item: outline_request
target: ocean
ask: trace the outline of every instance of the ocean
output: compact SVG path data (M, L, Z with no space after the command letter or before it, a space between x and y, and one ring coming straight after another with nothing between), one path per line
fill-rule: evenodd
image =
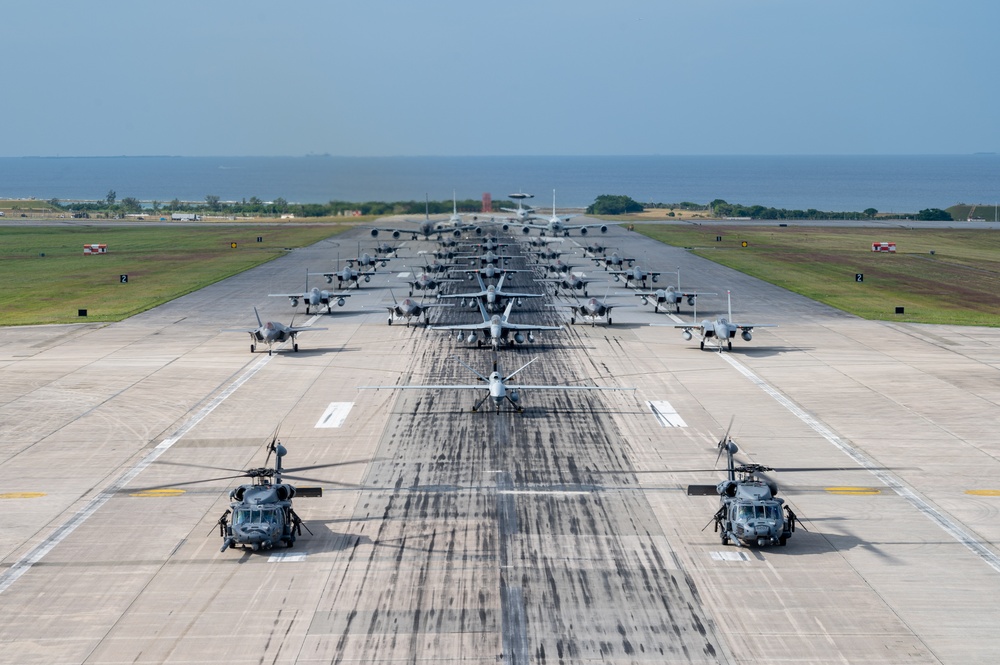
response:
M98 201L113 189L119 198L134 197L144 201L202 201L210 194L232 202L256 196L265 201L280 197L294 203L324 203L331 200L374 201L448 200L454 191L460 199L479 199L488 191L496 200L518 191L535 194L534 207L549 207L555 189L558 207L585 207L601 194L627 195L640 202L705 203L718 199L741 204L830 211L858 211L873 207L882 212L913 212L926 208L944 208L959 203L995 205L1000 198L1000 154L900 156L608 156L586 157L134 157L38 157L0 158L0 197Z

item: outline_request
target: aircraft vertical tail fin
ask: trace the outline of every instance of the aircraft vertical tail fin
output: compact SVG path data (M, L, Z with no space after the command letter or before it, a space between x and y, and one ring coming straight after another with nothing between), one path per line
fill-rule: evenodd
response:
M258 312L256 306L254 306L254 310L255 314L259 327L263 327L263 324Z
M731 323L732 320L731 307L731 291L727 290L727 303L728 319Z

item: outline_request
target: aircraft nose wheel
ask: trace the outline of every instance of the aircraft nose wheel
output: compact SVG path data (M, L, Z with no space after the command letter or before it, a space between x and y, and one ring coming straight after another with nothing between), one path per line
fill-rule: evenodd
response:
M255 352L256 348L255 344L251 344L250 347L250 352L253 353Z
M299 346L296 342L294 345L293 343L293 352L298 352L299 350Z

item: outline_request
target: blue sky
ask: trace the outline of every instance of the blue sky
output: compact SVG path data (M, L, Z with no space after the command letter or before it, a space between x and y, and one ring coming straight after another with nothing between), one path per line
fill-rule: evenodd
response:
M988 1L816 0L509 0L505 2L368 0L294 0L286 4L253 0L134 2L124 0L35 0L6 6L0 77L6 83L0 105L0 155L353 155L954 154L1000 150L1000 87L995 82L1000 52L991 35L1000 29L1000 3Z

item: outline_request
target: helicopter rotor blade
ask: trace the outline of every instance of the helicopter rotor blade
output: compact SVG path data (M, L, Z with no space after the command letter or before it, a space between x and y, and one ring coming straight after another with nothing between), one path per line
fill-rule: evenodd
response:
M173 483L168 483L155 486L151 486L136 488L129 488L125 491L129 493L134 493L192 485L211 482L215 482L223 480L229 480L246 477L246 474L239 475L213 478L198 480Z

